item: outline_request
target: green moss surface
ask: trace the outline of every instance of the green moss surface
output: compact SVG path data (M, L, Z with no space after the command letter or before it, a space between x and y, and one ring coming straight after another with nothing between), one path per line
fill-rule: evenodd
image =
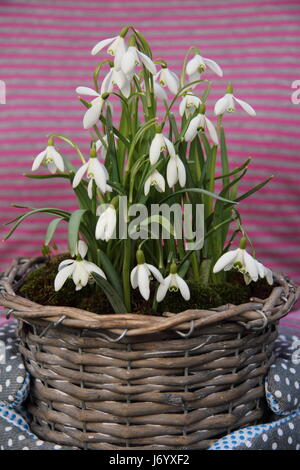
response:
M75 307L101 314L113 313L110 304L105 295L95 284L89 284L80 291L75 291L73 280L68 280L60 291L54 292L54 280L58 270L58 266L61 261L70 256L66 254L51 257L46 264L33 270L27 275L25 280L18 293L27 298L42 305L65 306ZM191 294L191 298L188 302L182 298L179 292L168 292L163 302L159 303L157 309L158 314L167 311L176 313L188 309L208 309L229 303L234 304L246 303L253 296L264 298L268 296L272 288L263 279L256 283L252 282L247 287L239 274L233 273L230 281L219 285L204 285L199 282L188 281ZM145 302L136 289L133 293L132 304L132 310L136 313L150 314L152 302ZM153 296L155 292L153 288L152 292Z

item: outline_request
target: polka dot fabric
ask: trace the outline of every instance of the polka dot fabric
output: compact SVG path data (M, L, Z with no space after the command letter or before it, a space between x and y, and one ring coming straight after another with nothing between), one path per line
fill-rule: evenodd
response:
M219 440L212 445L208 450L296 450L300 450L300 409L285 417L271 423L254 426L239 430L232 433Z
M300 363L298 356L298 350L300 350L300 342L299 337L286 334L287 335L280 334L277 340L275 349L276 355L276 359L274 363L271 367L265 382L265 389L267 402L272 412L274 413L272 422L241 429L230 434L219 440L212 445L209 450L289 450L300 450L300 390L299 386L300 372Z
M287 335L280 335L277 341L278 346L276 350L278 357L270 369L265 384L266 396L269 406L273 412L279 415L287 415L291 412L299 408L300 404L300 342L299 337Z
M16 324L15 322L10 322L0 327L0 339L5 345L5 357L4 364L0 364L0 401L5 401L9 403L13 406L17 406L23 402L29 392L29 376L26 372L24 366L20 353L18 351L18 346L15 334Z
M16 326L16 322L11 322L0 326L0 340L5 344L5 363L0 365L0 450L52 450L69 449L69 447L57 445L39 440L30 430L29 424L30 420L29 415L24 407L22 406L29 392L30 380L29 374L25 370L21 356L18 351L18 346L15 333Z

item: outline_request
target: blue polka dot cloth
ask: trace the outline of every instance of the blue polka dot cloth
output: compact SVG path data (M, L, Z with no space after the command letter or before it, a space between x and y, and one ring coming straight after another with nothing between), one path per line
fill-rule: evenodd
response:
M29 393L30 379L29 375L26 371L20 354L18 351L18 344L15 333L16 327L16 322L10 322L0 327L0 450L69 450L68 446L62 446L40 440L30 431L30 418L26 411L24 403Z
M270 411L271 418L269 422L240 429L214 442L208 450L300 450L300 390L299 386L300 376L300 338L289 334L280 334L276 342L276 359L269 372L265 382L265 388L266 398ZM15 334L16 322L11 322L0 327L0 450L74 450L74 448L43 441L30 431L30 419L26 411L26 401L29 391L30 378L25 370L21 356L18 351L18 344Z
M231 433L215 442L208 450L245 450L249 449L256 450L300 450L300 389L299 385L300 379L300 338L296 336L285 334L280 334L277 340L275 349L276 359L274 363L271 367L265 381L265 389L266 399L272 415L272 421L268 423L247 427Z

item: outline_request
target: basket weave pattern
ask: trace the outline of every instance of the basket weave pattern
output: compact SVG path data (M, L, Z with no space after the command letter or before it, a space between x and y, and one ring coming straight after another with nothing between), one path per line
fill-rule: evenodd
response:
M29 409L33 417L32 431L43 439L84 449L205 449L217 438L233 430L260 421L265 411L263 379L273 359L274 341L277 335L277 321L286 315L299 296L299 290L282 276L277 276L277 283L268 299L253 299L248 303L236 306L227 305L211 310L188 310L175 315L168 312L162 317L126 314L98 315L74 308L42 306L16 295L15 290L19 283L37 260L23 261L18 260L1 278L0 304L12 310L19 323L20 350L32 379Z

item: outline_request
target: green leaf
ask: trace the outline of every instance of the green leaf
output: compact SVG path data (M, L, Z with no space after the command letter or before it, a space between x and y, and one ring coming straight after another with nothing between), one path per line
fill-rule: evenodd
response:
M73 173L66 173L48 174L30 174L25 173L23 176L34 179L46 179L61 178L70 179L73 175Z
M257 185L253 188L247 192L243 194L235 199L235 202L238 202L248 197L256 192L266 185L273 177L273 175L272 175L261 183Z
M71 214L68 212L53 208L43 208L39 209L34 209L24 214L20 215L12 220L5 223L4 225L9 225L12 223L16 222L16 223L10 231L5 237L4 240L7 240L22 222L22 221L28 217L37 213L45 213L62 217L64 220L68 220ZM20 208L24 208L28 209L28 207L15 205L14 207Z
M234 204L238 201L234 201L227 199L226 199L216 194L201 188L189 188L185 189L179 190L167 196L160 201L160 204L179 194L186 193L186 192L199 193L209 196L218 200L232 204Z
M228 156L224 130L223 126L221 126L220 129L220 141L221 155L222 171L224 175L228 174L229 172ZM229 176L225 176L224 178L223 185L228 185L229 181Z
M80 227L81 222L84 215L87 211L86 209L79 209L72 213L72 214L69 220L68 229L68 234L69 248L71 255L71 256L75 256L77 248L78 238Z
M115 269L108 256L102 250L98 249L97 250L98 256L98 260L99 260L98 264L102 267L106 274L108 279L113 287L115 288L117 292L121 293L123 297L123 289L120 277L116 270Z
M124 304L122 299L119 294L117 290L114 289L108 281L98 274L94 272L91 273L96 283L102 290L106 296L111 305L114 310L115 313L127 313L127 310Z
M49 223L45 238L45 243L46 247L50 243L58 225L63 219L61 217L59 218L54 219Z

